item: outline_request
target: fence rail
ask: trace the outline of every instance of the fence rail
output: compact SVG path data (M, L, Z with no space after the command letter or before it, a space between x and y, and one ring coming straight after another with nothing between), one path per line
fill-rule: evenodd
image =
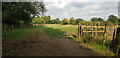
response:
M111 26L104 25L106 26L95 26L97 25L93 26L89 26L85 25L87 26L79 24L78 27L78 36L79 38L83 37L83 33L92 33L92 36L95 40L97 38L98 34L99 33L103 33L103 35L106 39L110 38L108 39L112 40L113 33L115 28L115 26L109 27ZM91 30L88 29L92 28L91 29Z

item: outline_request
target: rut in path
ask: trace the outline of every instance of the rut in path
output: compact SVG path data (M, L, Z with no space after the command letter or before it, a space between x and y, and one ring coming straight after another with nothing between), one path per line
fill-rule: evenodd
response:
M25 40L18 43L15 43L17 44L13 47L11 48L14 50L9 51L7 54L3 52L3 55L7 55L16 56L14 55L21 56L99 56L97 55L101 56L102 55L98 54L91 50L87 50L83 49L83 47L78 44L80 43L77 43L71 40L64 38L54 38L47 35L43 32L43 29L40 29L39 32L39 37L37 39L35 38L31 40Z

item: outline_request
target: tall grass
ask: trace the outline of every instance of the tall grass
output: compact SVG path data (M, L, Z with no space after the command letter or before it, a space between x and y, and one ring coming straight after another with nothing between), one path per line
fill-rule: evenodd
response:
M42 28L46 28L44 27L40 27L32 26L34 27L20 29L16 29L9 31L3 31L2 34L2 39L4 39L8 38L16 40L18 39L21 40L19 39L24 39L26 34L33 34L33 35L37 34L38 29L37 31L37 29Z

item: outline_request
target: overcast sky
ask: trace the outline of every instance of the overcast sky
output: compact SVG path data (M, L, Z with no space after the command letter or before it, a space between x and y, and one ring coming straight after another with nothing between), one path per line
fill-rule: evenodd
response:
M53 18L51 19L59 18L61 19L66 18L68 19L72 17L79 18L81 18L85 20L89 20L93 17L100 17L104 19L107 19L109 15L114 15L118 16L118 4L119 0L3 0L1 1L7 2L5 1L13 2L18 1L18 2L22 1L26 2L27 1L29 2L34 1L34 2L43 1L45 2L47 8L47 12L46 15L49 15Z
M50 0L52 1L48 0L44 0L46 4L47 10L48 10L46 14L46 15L50 15L52 18L52 19L56 18L60 18L61 19L65 18L69 19L70 17L81 18L85 20L89 20L93 17L100 17L104 19L107 19L109 15L114 15L118 16L118 0L104 0L106 1L102 0L96 0L98 1L94 0L73 0L75 1L71 0Z

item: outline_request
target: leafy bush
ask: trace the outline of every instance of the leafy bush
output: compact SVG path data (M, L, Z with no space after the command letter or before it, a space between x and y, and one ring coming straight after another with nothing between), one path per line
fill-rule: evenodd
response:
M69 24L71 22L69 20L65 19L63 19L62 22L64 25Z
M86 34L83 38L83 42L86 43L90 43L92 40L92 36L88 34Z
M78 24L83 21L85 21L83 19L79 18L77 19L76 20L76 24Z
M103 45L104 40L102 39L98 39L94 42L96 42L96 44Z
M71 16L70 20L70 24L71 24L75 25L76 23L76 21L73 16L72 18Z
M45 22L45 20L43 18L39 17L34 19L33 18L33 23L38 24L44 24Z
M104 25L107 24L107 26L113 26L114 24L112 22L108 21L103 21L99 24L102 26L106 26Z
M94 23L90 21L81 21L83 22L79 22L83 25L92 25Z

